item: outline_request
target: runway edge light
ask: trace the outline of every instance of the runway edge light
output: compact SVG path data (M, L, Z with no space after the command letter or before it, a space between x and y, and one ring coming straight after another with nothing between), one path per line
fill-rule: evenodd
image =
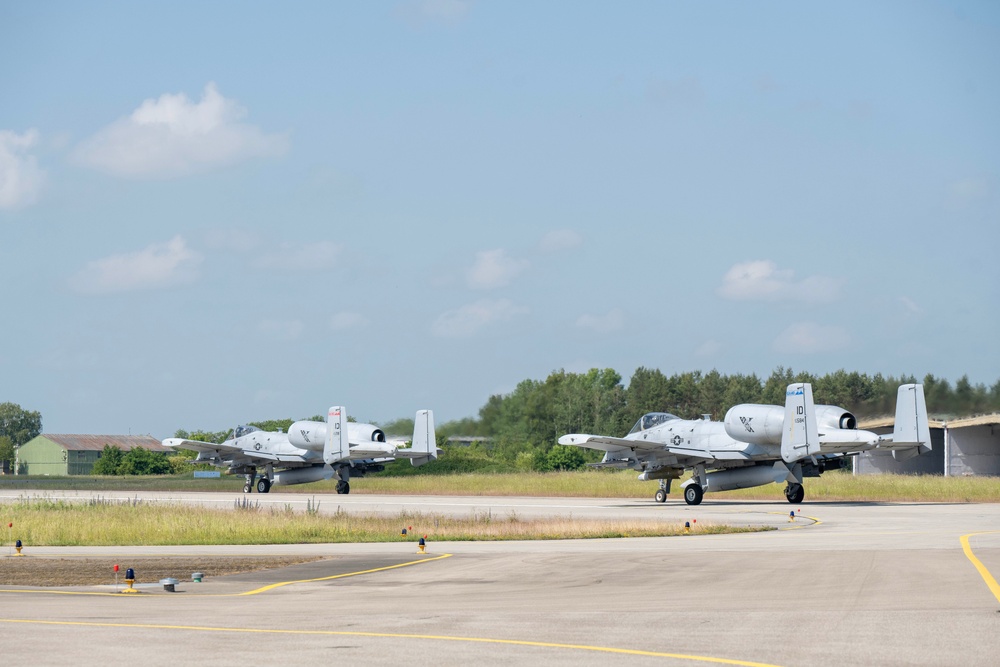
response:
M15 544L16 554L14 555L19 556L25 556L22 552L22 540L18 539Z
M139 593L133 586L135 579L135 574L133 568L126 568L125 580L128 586L122 593Z
M419 549L418 553L423 554L425 553L426 541L426 535L425 535L419 539L418 545L418 549Z

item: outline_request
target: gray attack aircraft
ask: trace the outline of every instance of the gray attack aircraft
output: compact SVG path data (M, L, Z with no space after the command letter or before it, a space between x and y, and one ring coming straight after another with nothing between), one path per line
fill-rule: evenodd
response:
M811 384L795 383L787 386L785 406L750 404L736 405L728 411L723 422L710 421L707 415L702 420L685 420L668 413L650 413L643 416L624 438L583 434L567 434L558 439L559 444L603 450L605 455L599 467L629 468L640 471L639 480L660 480L660 487L655 496L656 502L665 502L673 479L678 479L685 469L693 469L693 476L682 484L684 499L689 506L701 504L705 492L723 491L786 482L785 495L790 503L800 503L804 498L803 478L820 476L825 470L840 468L846 457L865 450L886 449L899 461L930 451L930 435L922 384L905 384L898 388L894 429L889 436L858 429L855 415L840 407L814 404Z
M337 493L346 494L350 491L349 477L381 471L385 463L397 459L410 459L412 465L419 466L438 457L432 410L417 410L411 446L403 449L401 441L387 441L385 433L375 425L348 422L346 407L334 406L329 409L326 422L298 421L292 424L287 433L263 431L253 426L238 426L227 440L220 444L176 438L165 439L162 443L176 450L183 449L198 451L196 462L207 462L219 467L228 467L230 474L243 474L246 478L244 493L250 493L256 485L257 492L267 493L273 484L300 484L338 477Z

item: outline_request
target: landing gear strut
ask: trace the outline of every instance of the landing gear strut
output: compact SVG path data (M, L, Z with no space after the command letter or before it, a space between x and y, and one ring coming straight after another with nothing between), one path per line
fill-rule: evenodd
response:
M661 479L660 482L659 488L656 492L654 498L655 502L659 503L663 503L665 502L670 491L670 479Z
M244 476L246 480L243 491L245 493L251 493L253 489L257 471L256 472L256 468L251 468L249 473Z
M789 483L785 490L785 496L789 503L797 504L802 502L804 498L804 489L803 485L796 483Z

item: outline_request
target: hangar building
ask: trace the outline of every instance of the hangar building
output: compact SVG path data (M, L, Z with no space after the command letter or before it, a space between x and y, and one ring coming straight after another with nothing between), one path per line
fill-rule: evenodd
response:
M106 445L118 446L124 453L138 447L152 451L173 454L173 450L151 436L83 435L47 434L43 433L21 446L17 452L20 474L65 476L90 474Z
M854 459L854 474L866 474L887 472L906 474L934 474L948 476L1000 476L1000 413L982 416L956 419L951 421L930 420L931 443L932 449L930 453L898 463L888 451L873 450L862 453ZM893 418L863 422L858 427L881 434L892 433Z

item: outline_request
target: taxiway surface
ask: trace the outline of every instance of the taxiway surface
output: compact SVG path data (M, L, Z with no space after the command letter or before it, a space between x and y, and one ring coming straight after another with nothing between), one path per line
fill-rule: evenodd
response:
M672 499L665 506L643 500L459 497L350 496L321 496L321 511L398 512L402 508L431 513L514 512L522 516L624 516L774 525L780 530L762 533L609 540L441 543L431 537L427 555L419 556L414 543L216 547L114 548L114 554L319 554L329 559L282 570L182 583L174 594L146 585L140 595L115 594L109 587L48 591L7 587L0 594L0 625L10 639L0 648L6 664L59 665L158 664L315 664L332 661L380 665L641 664L900 665L996 665L1000 647L1000 504L951 504L805 503L792 523L787 503L707 501L694 508ZM233 504L233 494L150 494L150 501ZM108 548L36 548L27 549L32 556L110 553ZM260 502L306 503L302 495L271 493Z

